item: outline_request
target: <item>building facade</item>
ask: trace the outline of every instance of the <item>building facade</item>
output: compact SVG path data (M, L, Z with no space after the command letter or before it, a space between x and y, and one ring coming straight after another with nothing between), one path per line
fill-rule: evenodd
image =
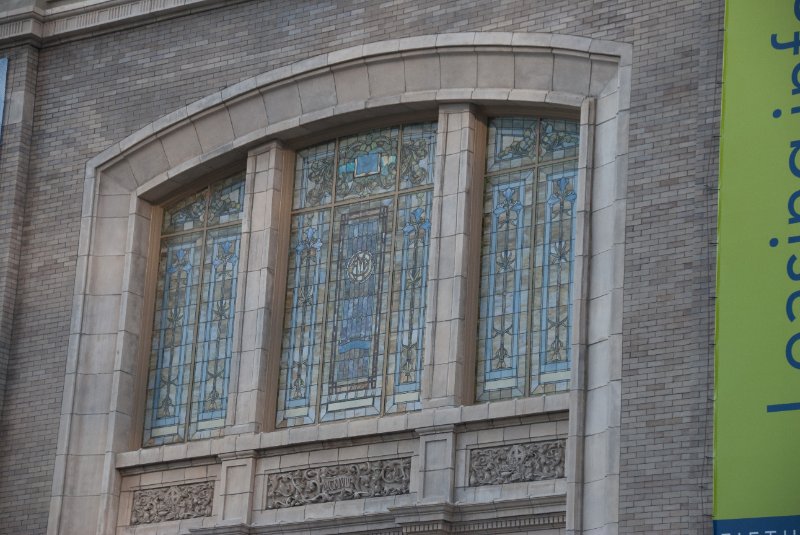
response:
M65 534L448 533L706 533L711 531L711 489L716 196L723 2L702 0L649 4L638 2L316 2L185 0L10 0L0 9L0 58L7 58L0 169L0 532Z

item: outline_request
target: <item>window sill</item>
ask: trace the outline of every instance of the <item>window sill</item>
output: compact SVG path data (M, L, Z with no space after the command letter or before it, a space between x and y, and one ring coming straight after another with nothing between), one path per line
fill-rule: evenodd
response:
M491 420L527 417L541 417L542 421L563 420L569 407L569 391L547 395L453 407L430 408L408 413L378 417L368 417L342 421L280 429L271 432L230 435L222 437L154 447L119 453L116 457L116 468L125 471L155 464L196 460L212 456L233 456L254 450L265 450L289 446L296 447L317 442L343 440L393 433L416 432L431 428L475 424Z

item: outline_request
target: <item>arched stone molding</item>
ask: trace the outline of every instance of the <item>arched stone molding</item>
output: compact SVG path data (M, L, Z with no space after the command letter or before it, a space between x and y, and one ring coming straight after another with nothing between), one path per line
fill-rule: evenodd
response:
M489 33L460 33L423 36L366 44L315 57L250 78L160 118L91 159L86 166L80 238L62 412L50 514L49 534L86 533L89 519L96 518L98 535L115 532L121 480L118 468L231 455L267 446L319 441L316 431L302 428L265 433L257 418L236 418L236 386L232 383L233 409L228 416L228 436L223 438L137 450L139 381L142 374L139 350L147 276L152 207L191 183L247 162L248 197L241 249L260 231L266 248L277 246L269 238L270 224L256 228L249 214L255 201L276 208L286 190L273 183L256 192L259 171L288 165L282 143L306 142L322 132L381 116L434 113L440 104L464 103L501 108L581 111L583 184L604 183L587 194L584 228L590 228L578 245L587 257L579 284L584 328L579 328L581 354L588 354L588 367L576 362L571 394L550 400L550 411L569 410L586 418L570 418L568 455L575 472L568 476L568 531L589 533L616 524L618 453L622 264L630 66L630 46L619 43L553 34ZM469 406L430 409L431 425L458 409L458 421L470 420ZM530 413L522 399L498 408L505 417ZM583 445L603 455L584 469ZM246 284L240 285L237 306L245 307ZM260 279L259 294L267 294L270 278ZM241 344L242 317L239 313L236 326ZM257 395L247 403L264 403Z

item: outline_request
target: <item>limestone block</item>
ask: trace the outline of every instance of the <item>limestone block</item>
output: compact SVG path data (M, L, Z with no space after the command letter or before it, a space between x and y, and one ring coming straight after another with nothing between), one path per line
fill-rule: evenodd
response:
M614 249L609 249L592 256L590 264L590 278L591 282L589 296L591 299L607 293L614 287L615 264L614 259Z
M143 184L158 175L167 171L170 167L166 154L160 140L156 139L148 142L130 155L127 159L129 163L134 177L139 185Z
M370 99L374 99L380 97L399 95L405 91L405 74L401 63L395 60L386 60L384 61L372 61L367 64L370 92Z
M440 54L441 78L441 85L442 89L468 88L473 88L477 86L477 76L478 68L476 56L472 53L463 53L448 52Z
M100 479L102 474L103 469L104 455L72 455L68 457L66 468L64 492L65 496L90 496L99 494Z
M129 213L130 200L131 198L130 194L119 194L115 195L97 195L97 210L94 215L101 217L123 217Z
M350 102L362 102L368 100L370 95L369 81L367 71L367 67L362 63L354 63L346 66L338 67L333 71L337 100L340 104Z
M505 53L479 52L477 55L477 87L482 88L510 88L514 87L514 79L515 71L513 55Z
M612 57L593 56L591 62L591 73L589 94L597 96L600 96L617 91L619 84L617 77L619 65Z
M94 374L90 375L76 374L76 393L73 411L77 414L107 414L111 402L112 374Z
M62 507L64 511L69 511L69 514L62 515L58 531L58 535L85 535L86 531L87 519L97 519L101 502L94 496L73 496L65 495L62 499Z
M199 141L204 153L207 153L230 142L235 138L229 114L227 108L219 108L193 120Z
M556 53L554 59L553 82L553 91L562 92L578 95L586 95L589 89L591 66L589 59L585 56L573 55L562 53Z
M108 416L103 412L95 414L73 414L70 431L70 448L74 451L86 455L99 455L105 453L106 443L104 439L107 435L107 430Z
M600 209L592 212L591 221L591 254L594 255L612 248L615 242L615 206Z
M268 123L265 104L263 99L259 93L247 97L227 104L228 110L235 135L237 138L249 133L266 127Z
M299 93L296 83L292 82L268 88L264 93L264 97L269 123L274 124L298 116L302 113Z
M103 373L111 373L113 369L114 357L116 346L117 338L116 334L102 334L98 335L84 335L81 337L80 348L78 359L77 371L84 374Z
M93 296L89 295L85 297L82 334L105 334L116 333L118 329L118 325L120 298L119 296Z
M599 167L604 166L614 161L616 157L617 145L617 125L618 119L610 120L598 125L595 130L594 161L594 166Z
M518 89L548 91L552 89L553 73L553 55L545 52L518 52L514 54L514 87Z
M201 146L193 123L185 123L171 130L161 136L161 142L170 165L170 167L174 167L190 159L201 155L203 151Z
M99 194L105 195L128 194L136 189L137 185L129 161L125 159L114 164L99 171Z
M337 105L336 93L336 89L333 76L329 71L322 74L302 78L297 82L301 103L301 108L303 113L310 113Z
M433 90L440 88L440 73L439 56L431 53L424 53L422 54L409 54L404 57L404 65L406 85L406 91L410 92L414 91Z

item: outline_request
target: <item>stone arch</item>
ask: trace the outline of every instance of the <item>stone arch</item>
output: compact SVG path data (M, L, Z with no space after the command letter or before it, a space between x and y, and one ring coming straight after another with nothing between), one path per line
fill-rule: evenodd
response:
M626 154L625 136L630 78L630 45L565 35L509 33L457 33L422 36L365 44L313 57L248 79L177 110L149 124L91 159L86 166L81 226L65 385L51 508L50 533L68 533L84 531L86 515L98 517L98 533L114 532L120 480L116 455L134 449L131 436L136 425L137 351L145 293L151 207L190 182L246 160L251 150L272 140L289 141L369 117L431 109L441 104L462 103L579 109L594 127L585 134L597 140L583 165L593 166L595 173L625 174L623 167L608 168ZM189 455L187 444L131 452L144 464ZM88 433L104 440L83 440ZM603 217L614 216L609 209Z

